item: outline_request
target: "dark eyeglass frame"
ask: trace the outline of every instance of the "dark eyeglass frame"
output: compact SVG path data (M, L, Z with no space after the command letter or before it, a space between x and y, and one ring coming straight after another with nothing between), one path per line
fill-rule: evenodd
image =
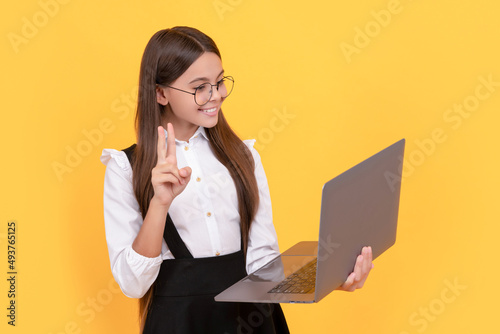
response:
M195 103L200 106L206 105L210 100L212 96L213 92L213 87L215 86L219 91L219 87L223 82L224 80L228 80L232 81L233 85L233 88L229 91L227 95L222 98L225 98L230 95L230 94L234 88L234 78L231 76L225 76L215 84L212 84L208 82L206 82L202 84L195 88L195 93L187 91L174 87L166 85L163 87L166 87L180 91L186 93L193 95ZM210 85L210 96L206 103L200 104L196 101L196 94L199 88L207 84Z

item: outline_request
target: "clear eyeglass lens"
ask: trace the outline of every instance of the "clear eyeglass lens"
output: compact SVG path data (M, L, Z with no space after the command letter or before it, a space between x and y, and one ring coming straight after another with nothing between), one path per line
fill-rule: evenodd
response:
M209 83L205 83L197 88L196 90L195 99L197 104L202 105L207 103L210 99L212 94L211 90L211 86Z
M195 100L198 105L203 105L207 103L211 99L212 93L212 87L210 83L205 83L200 86L196 89ZM231 93L233 86L234 82L228 78L225 78L218 83L218 91L222 98L227 97Z

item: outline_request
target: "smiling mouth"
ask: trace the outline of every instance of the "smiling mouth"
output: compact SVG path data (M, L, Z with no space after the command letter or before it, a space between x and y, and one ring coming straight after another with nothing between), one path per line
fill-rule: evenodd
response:
M213 113L217 111L217 107L213 107L215 108L205 109L200 109L198 110L204 113Z

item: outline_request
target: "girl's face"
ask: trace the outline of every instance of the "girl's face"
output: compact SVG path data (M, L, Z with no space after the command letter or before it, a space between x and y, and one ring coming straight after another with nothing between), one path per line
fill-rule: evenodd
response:
M185 92L195 92L195 89L202 84L207 82L214 85L222 79L224 71L222 67L221 59L214 53L210 52L206 52L199 57L181 76L168 86L178 89L166 87L157 87L157 102L166 106L166 115L162 125L166 128L166 123L172 123L175 133L177 139L186 141L189 140L199 126L210 128L217 124L218 116L223 99L215 86L212 89L212 95L208 103L202 106L197 105L193 95ZM182 92L176 89L187 91Z

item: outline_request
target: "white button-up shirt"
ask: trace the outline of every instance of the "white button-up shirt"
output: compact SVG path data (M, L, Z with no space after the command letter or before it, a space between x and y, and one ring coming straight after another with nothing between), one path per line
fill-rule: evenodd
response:
M240 250L240 221L236 188L228 170L216 158L211 150L204 128L200 127L189 141L176 140L176 152L178 168L189 166L192 170L191 179L182 193L175 198L170 207L169 213L180 236L193 256L197 258L230 254ZM131 166L124 152L111 149L103 149L101 160L106 166L104 185L104 212L106 236L112 273L125 295L134 298L140 298L145 294L158 275L163 260L174 258L163 239L161 255L151 258L140 255L132 249L132 245L141 227L143 220L133 191ZM252 153L255 163L255 174L259 191L260 203L255 217L251 225L246 260L246 269L249 274L279 255L277 236L273 225L270 195L266 178L259 154L253 147L255 140L243 141Z

